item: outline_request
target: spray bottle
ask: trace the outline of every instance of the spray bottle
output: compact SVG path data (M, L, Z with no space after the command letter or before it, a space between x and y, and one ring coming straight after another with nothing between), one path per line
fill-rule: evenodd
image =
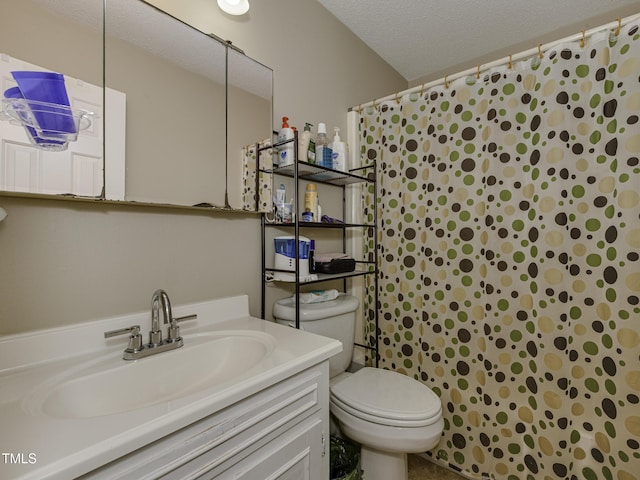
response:
M304 221L312 222L317 221L318 215L318 196L316 184L312 183L308 183L306 187L305 196L305 213L308 213L310 215L304 217Z

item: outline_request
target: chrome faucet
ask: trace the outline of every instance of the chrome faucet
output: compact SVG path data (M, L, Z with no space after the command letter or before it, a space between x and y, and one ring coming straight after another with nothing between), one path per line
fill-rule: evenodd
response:
M160 330L159 311L161 305L164 316L164 324L168 324L173 321L170 300L165 290L159 289L153 293L151 301L152 318L152 322L149 345L158 346L162 344L162 331Z
M151 330L149 334L149 344L142 345L139 325L111 331L105 332L103 337L107 338L128 333L130 334L128 347L125 349L123 357L126 360L133 360L143 358L158 353L182 347L184 343L180 333L178 322L186 320L196 319L198 315L190 315L173 319L170 300L165 290L159 289L153 293L151 303ZM167 339L163 341L160 320L160 309L164 316L163 323L169 325L167 331Z

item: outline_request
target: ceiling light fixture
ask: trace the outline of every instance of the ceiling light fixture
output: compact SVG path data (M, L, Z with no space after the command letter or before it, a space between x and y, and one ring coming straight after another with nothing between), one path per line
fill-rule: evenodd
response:
M242 15L246 13L249 9L249 4L248 0L217 0L218 6L226 13L233 15Z

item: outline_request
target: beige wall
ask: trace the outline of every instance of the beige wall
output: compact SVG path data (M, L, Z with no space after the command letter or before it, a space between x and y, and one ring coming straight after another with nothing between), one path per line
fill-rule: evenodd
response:
M260 222L258 216L236 213L207 214L178 209L103 205L64 201L0 197L0 204L10 216L0 224L0 335L63 325L148 309L151 295L156 288L164 288L176 304L238 294L249 294L251 314L260 315ZM324 121L328 127L338 126L346 132L346 108L407 87L407 82L371 51L314 0L288 0L252 1L250 14L240 18L227 17L219 11L214 0L155 0L155 4L202 30L230 40L255 59L273 68L275 80L274 119L287 115L296 126Z
M372 100L376 97L409 87L407 81L392 69L315 0L250 0L251 9L247 15L235 18L221 13L214 0L191 0L179 2L172 0L150 0L153 4L205 32L212 32L243 50L249 56L273 68L275 81L275 96L274 117L278 122L284 114L301 130L305 122L325 122L330 132L336 125L346 132L346 114L349 107Z

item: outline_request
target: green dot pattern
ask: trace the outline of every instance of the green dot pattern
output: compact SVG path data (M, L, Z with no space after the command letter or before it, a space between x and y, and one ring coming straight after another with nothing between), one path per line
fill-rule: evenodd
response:
M273 203L272 199L273 191L273 174L269 171L272 167L272 149L268 148L271 142L267 140L254 144L243 147L242 154L242 204L241 209L247 211L255 211L263 213L271 213L273 210ZM257 164L258 158L258 153L260 156L259 169ZM259 152L257 150L265 148Z
M565 43L534 58L466 78L363 110L359 119L362 165L375 163L377 183L365 192L366 217L372 222L377 211L379 272L377 305L369 287L366 333L372 344L378 341L380 367L407 374L429 386L441 399L446 429L432 456L471 477L513 480L640 480L640 30L632 23L619 33L606 32L594 36L584 45ZM373 258L374 240L366 245L368 258ZM378 206L374 211L373 188L377 188ZM379 315L378 331L373 321L376 308Z

